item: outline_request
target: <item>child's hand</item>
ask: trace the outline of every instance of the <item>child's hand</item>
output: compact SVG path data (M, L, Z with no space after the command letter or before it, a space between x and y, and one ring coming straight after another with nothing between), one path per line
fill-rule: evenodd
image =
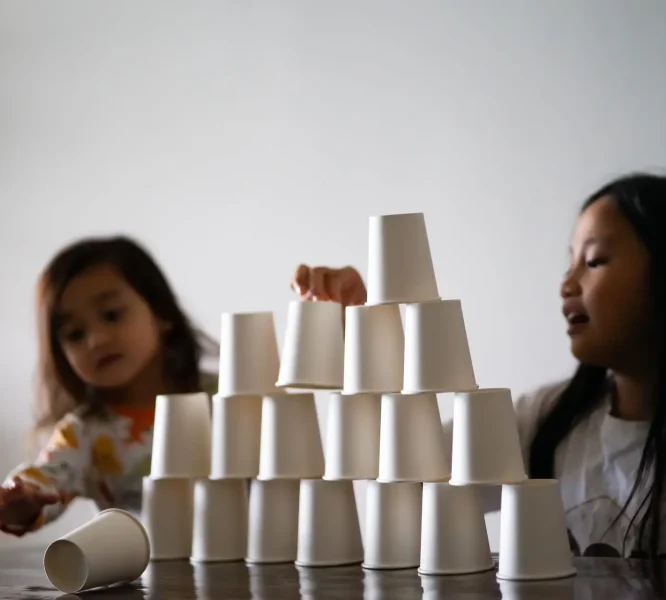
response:
M59 494L45 493L33 486L24 483L20 478L16 477L7 485L0 488L0 526L28 526L38 517L42 509L46 505L54 504L60 501Z
M367 291L361 275L352 267L337 269L325 267L311 267L307 265L300 265L296 270L291 283L291 288L305 300L332 301L340 303L344 306L365 304L367 297Z

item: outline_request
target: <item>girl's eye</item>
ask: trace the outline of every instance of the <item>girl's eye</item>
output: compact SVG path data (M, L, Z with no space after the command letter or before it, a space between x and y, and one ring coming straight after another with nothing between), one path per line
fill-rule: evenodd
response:
M586 265L590 268L595 268L605 264L608 262L607 259L603 258L597 258L586 261Z
M63 337L67 341L71 343L75 343L79 342L84 339L85 335L85 331L82 329L74 329L65 333Z
M123 309L115 309L109 310L104 311L103 316L104 320L111 323L115 323L121 320L123 313Z

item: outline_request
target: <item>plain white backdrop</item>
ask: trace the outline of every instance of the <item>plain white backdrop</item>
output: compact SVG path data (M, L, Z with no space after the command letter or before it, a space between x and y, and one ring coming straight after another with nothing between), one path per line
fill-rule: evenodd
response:
M281 339L292 272L299 262L366 267L367 218L374 214L424 211L442 297L462 299L477 379L481 386L510 386L516 394L567 375L573 368L559 310L558 282L566 266L568 238L581 200L609 178L629 170L666 167L666 4L659 0L419 1L377 0L190 1L18 2L0 2L0 334L0 470L3 474L28 455L22 442L30 426L35 347L32 294L40 270L57 249L79 236L123 232L139 238L156 255L195 321L217 336L220 311L274 310ZM81 504L58 524L19 543L41 545L93 514L90 505ZM325 395L318 399L324 427ZM496 547L496 523L491 523L492 545ZM449 410L449 398L441 398L442 412ZM14 541L0 536L0 547Z

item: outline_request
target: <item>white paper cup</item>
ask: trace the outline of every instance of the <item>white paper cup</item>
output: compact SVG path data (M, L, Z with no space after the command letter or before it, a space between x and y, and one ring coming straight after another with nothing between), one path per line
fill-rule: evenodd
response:
M150 556L150 543L148 535L141 523L128 512L117 509L110 509L100 513L90 521L49 545L44 556L44 566L47 577L54 587L64 593L75 593L98 587L131 582L139 578L149 564Z
M262 411L259 480L321 478L324 473L324 461L322 444L314 397L310 392L302 394L278 394L264 397Z
M424 213L413 213L375 216L369 218L368 295L368 304L408 303L434 300L438 298L438 292L425 221Z
M148 534L151 544L151 560L170 560L189 559L192 547L193 511L193 481L188 479L152 479L144 476L142 488L142 507L141 520Z
M452 392L473 390L477 388L460 300L440 300L424 303L410 304L405 307L405 336L404 393L437 392Z
M218 393L222 396L247 395L261 395L276 391L275 383L279 370L279 356L273 316L272 312L256 312L254 313L221 313L221 324L219 372L219 384Z
M502 489L500 535L500 545L498 578L509 580L542 580L568 577L575 574L568 538L564 511L558 481L551 479L536 479L513 485L503 485Z
M345 395L334 393L329 396L324 480L355 480L376 479L379 472L379 455L381 412L381 396L372 394Z
M242 479L212 480L201 479L196 481L194 491L194 504L195 508L193 546L191 559L195 562L218 562L244 560L247 550L248 514L247 481Z
M382 306L350 306L346 308L346 321L344 347L344 382L343 390L345 394L400 392L403 386L404 356L404 334L399 305L384 305Z
M343 339L342 306L334 302L312 302L296 300L289 304L282 360L277 384L279 388L325 389L340 390L343 384L343 358L344 354Z
M486 528L481 494L483 490L477 487L455 487L447 483L424 483L423 492L421 542L421 552L419 573L426 575L451 575L483 572L494 568Z
M446 448L445 437L435 394L418 394L414 395L386 394L382 398L378 481L385 482L407 482L446 481L450 475Z
M299 529L297 559L296 564L303 567L331 566L361 563L363 559L363 548L353 485L352 481L302 480L300 486Z
M157 396L152 449L151 477L155 479L160 478L187 478L208 477L210 472L211 442L211 416L209 395L202 393L161 395Z
M367 485L366 500L366 513L363 567L367 569L398 569L418 567L420 560L420 546L422 511L422 485L418 483L382 483L370 480Z
M251 564L292 562L296 560L298 543L299 500L300 481L291 480L263 481L253 480L251 484L249 503L249 526L246 562Z
M456 485L468 485L475 484L496 485L504 483L516 483L526 479L524 463L520 445L517 423L510 390L505 388L483 389L473 392L456 394L454 399L452 453L452 469L451 484Z
M217 395L213 397L211 479L253 478L257 476L259 468L262 404L262 396L244 396L222 397Z

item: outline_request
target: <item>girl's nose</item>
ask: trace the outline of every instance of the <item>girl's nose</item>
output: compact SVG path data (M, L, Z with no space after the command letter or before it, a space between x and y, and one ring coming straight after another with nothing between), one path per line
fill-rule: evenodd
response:
M578 279L574 270L570 270L572 271L567 272L561 284L560 289L560 294L562 298L569 298L578 296L581 292L581 288Z

